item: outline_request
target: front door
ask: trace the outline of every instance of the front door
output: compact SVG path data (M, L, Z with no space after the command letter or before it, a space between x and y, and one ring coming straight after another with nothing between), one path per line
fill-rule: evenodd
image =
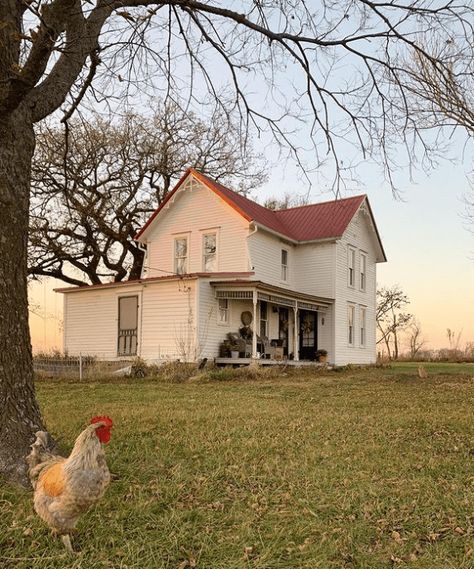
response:
M314 361L317 344L317 312L300 310L299 315L299 320L300 324L299 329L299 356L300 360L309 360Z

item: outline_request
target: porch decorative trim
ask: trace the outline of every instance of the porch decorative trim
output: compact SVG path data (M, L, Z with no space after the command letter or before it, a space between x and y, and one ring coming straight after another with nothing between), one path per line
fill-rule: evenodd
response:
M300 301L298 301L298 308L300 309L313 311L318 312L326 312L327 308L326 306L318 305L306 302Z
M258 298L259 300L263 300L277 304L283 305L287 306L292 307L296 306L296 301L294 300L278 296L260 292L258 292Z
M253 299L253 292L250 290L239 291L231 290L216 290L216 298L227 299Z

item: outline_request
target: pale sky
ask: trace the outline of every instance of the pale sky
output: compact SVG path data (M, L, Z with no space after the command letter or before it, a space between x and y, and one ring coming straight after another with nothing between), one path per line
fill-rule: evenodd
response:
M463 211L462 196L470 190L463 168L445 162L429 177L421 173L417 175L417 183L404 182L403 202L394 200L389 188L383 185L373 172L362 181L370 200L388 259L387 263L378 265L378 285L388 285L399 284L411 300L411 304L407 310L413 313L421 323L423 333L431 347L435 348L447 346L446 328L450 328L457 333L462 330L462 344L468 341L474 341L474 237L466 228L466 223L461 216ZM62 315L62 295L51 292L54 286L66 286L60 283L45 282L31 286L33 302L41 305L40 316L31 315L32 342L35 350L62 348L62 333L60 327ZM303 187L294 174L284 173L283 168L274 171L267 185L257 192L261 200L266 196L282 194L288 191L300 193ZM319 201L332 198L330 193L322 194L315 186L311 192L310 201Z

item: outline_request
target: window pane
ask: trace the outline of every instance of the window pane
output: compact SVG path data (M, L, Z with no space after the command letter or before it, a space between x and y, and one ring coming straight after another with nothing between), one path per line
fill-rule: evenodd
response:
M216 251L216 234L206 234L203 236L204 242L204 253L205 255L214 254Z
M228 321L228 299L218 299L218 321L222 323L227 323Z
M175 251L176 257L185 257L187 254L187 239L185 238L180 238L175 240Z
M349 305L348 310L348 343L352 345L354 342L354 307Z
M217 258L216 251L216 234L203 234L203 270L206 272L213 272L217 270L216 262Z
M282 250L281 253L281 259L282 265L287 265L288 263L288 253L286 250Z

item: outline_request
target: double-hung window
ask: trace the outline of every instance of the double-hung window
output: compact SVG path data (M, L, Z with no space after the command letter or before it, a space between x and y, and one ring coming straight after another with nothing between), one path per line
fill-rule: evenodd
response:
M177 237L174 241L174 272L177 274L186 274L188 266L188 241L187 237Z
M347 329L348 333L348 342L349 346L353 346L354 344L354 329L355 311L355 307L352 305L348 305L348 317L347 321L348 325Z
M360 253L360 290L365 292L366 288L366 275L367 257L364 253Z
M361 347L365 347L366 343L366 308L361 306L360 309L360 345Z
M283 282L287 282L288 278L288 252L286 249L282 249L281 252L281 279Z
M229 318L228 299L218 299L218 323L222 324L226 324L229 322Z
M203 272L215 272L217 269L217 237L216 233L204 233L203 236L203 241L202 245L203 249Z
M348 251L348 284L351 288L355 286L355 249L349 246Z

